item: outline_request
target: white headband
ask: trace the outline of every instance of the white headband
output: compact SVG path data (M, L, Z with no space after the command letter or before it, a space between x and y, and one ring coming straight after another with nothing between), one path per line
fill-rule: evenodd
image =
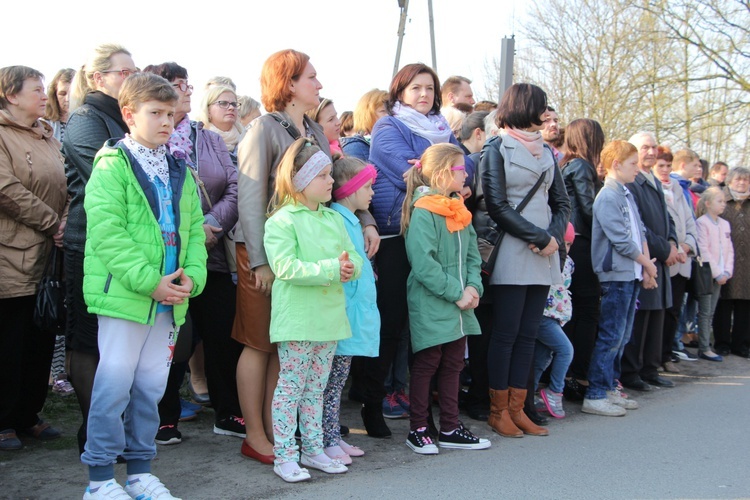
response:
M326 166L332 164L330 159L323 151L318 151L311 156L293 177L293 184L296 191L299 192L303 191L310 183Z

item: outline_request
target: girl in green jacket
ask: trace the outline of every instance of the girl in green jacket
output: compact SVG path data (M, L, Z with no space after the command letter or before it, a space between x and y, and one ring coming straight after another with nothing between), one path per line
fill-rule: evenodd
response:
M412 346L414 357L411 373L411 398L410 432L405 444L418 454L438 454L438 449L426 430L430 400L430 381L437 371L440 408L440 426L439 443L442 448L483 449L490 447L489 440L476 437L458 421L458 401L459 377L466 347L466 335L479 334L479 326L473 311L478 305L482 290L480 271L481 263L470 213L457 193L463 188L466 177L463 152L456 145L438 144L428 148L417 163L406 174L407 194L402 211L402 230L405 234L406 249L411 269L407 282L407 294Z
M323 395L328 379L337 342L352 336L345 308L345 296L342 284L359 277L363 262L346 231L342 217L334 210L323 205L331 199L333 183L330 157L301 137L288 148L278 168L274 196L271 201L272 216L265 223L264 246L273 274L270 340L278 345L280 372L272 403L275 465L273 471L288 483L310 479L308 471L298 465L299 457L294 435L297 425L298 411L302 445L302 465L329 473L344 473L348 467L324 454L322 425Z

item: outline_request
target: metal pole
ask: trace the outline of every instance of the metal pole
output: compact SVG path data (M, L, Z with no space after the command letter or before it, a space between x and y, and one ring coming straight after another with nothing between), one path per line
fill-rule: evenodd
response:
M514 53L514 34L510 38L506 37L503 38L501 44L501 57L499 81L499 99L501 99L504 92L513 84Z
M437 73L436 53L435 42L434 18L433 11L433 4L432 0L428 0L429 21L430 33L431 44L432 64L432 69Z
M401 11L398 32L398 41L393 73L394 78L399 69L401 51L402 47L403 39L405 32L405 24L407 19L407 15L409 0L397 0Z

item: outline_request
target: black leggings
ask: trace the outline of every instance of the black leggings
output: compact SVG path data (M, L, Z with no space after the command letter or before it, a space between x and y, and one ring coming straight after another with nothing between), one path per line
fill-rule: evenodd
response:
M489 387L496 390L504 390L511 387L525 390L533 357L538 328L541 320L549 291L549 286L541 285L493 285L493 324L488 353Z

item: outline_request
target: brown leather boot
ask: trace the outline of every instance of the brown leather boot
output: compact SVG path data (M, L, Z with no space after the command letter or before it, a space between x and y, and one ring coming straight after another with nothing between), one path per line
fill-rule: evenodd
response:
M490 389L490 414L488 420L489 426L497 433L505 437L523 437L523 432L514 424L509 415L508 408L509 402L509 398L508 390L496 390Z
M509 392L508 412L513 423L525 434L537 436L546 436L549 434L548 430L533 423L526 415L523 410L525 400L527 393L527 389L522 389L510 387Z

